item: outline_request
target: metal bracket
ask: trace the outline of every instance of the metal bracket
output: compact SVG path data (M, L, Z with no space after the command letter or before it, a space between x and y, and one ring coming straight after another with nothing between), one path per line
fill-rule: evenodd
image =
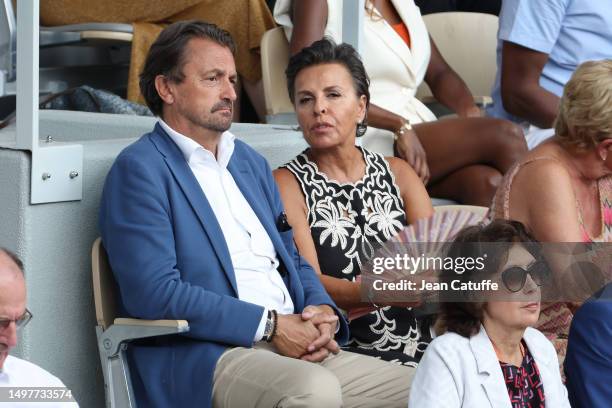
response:
M83 145L55 143L51 144L52 139L48 138L46 143L39 143L39 0L17 2L19 21L17 25L17 65L18 69L17 82L17 128L16 149L31 151L31 196L30 200L32 204L78 200L82 200L83 160Z
M82 199L83 148L82 145L64 145L59 143L54 146L40 146L36 151L36 155L32 155L31 180L31 203L34 204L78 200Z

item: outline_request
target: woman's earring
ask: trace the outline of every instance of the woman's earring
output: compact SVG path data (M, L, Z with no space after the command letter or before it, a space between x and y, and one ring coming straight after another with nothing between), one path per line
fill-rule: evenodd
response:
M367 129L367 112L366 114L361 122L357 123L356 130L356 137L360 137L364 135Z
M356 136L359 137L363 136L365 133L367 129L367 125L362 122L360 123L358 123L356 129Z

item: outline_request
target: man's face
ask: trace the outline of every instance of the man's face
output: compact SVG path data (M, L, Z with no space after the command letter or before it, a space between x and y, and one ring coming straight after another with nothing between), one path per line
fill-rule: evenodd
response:
M2 368L10 350L17 345L17 334L15 320L22 316L25 312L26 306L26 290L24 278L22 273L10 258L5 253L0 253L0 320L4 319L13 320L5 327L0 324L0 369Z
M199 134L204 129L220 133L228 130L232 123L233 105L236 98L235 86L237 79L237 75L233 55L229 49L210 40L198 38L189 40L185 54L185 62L182 69L184 77L183 81L179 83L171 81L167 82L170 93L165 100L164 118L169 120L185 135Z

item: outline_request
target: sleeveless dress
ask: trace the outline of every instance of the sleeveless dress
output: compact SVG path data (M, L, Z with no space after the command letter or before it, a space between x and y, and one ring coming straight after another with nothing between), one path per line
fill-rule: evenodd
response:
M557 352L560 364L562 367L566 352L569 329L573 315L567 304L558 302L553 304L543 305L538 323L536 328L544 333L553 343ZM576 206L577 216L581 227L583 242L612 242L612 177L605 177L598 180L598 188L600 200L601 221L601 234L595 238L591 236L584 224L580 203L576 200ZM551 156L537 156L515 165L506 175L496 193L489 214L489 219L510 219L510 193L514 177L523 166L538 160L558 160Z
M339 183L328 179L307 156L307 150L283 166L295 176L301 187L308 210L308 221L322 274L355 282L359 278L361 266L372 257L377 247L397 234L407 223L402 199L388 163L381 155L360 148L366 165L365 174L361 180L355 183ZM345 349L356 352L411 366L416 366L431 339L428 320L418 319L410 308L383 307L349 321L351 338Z

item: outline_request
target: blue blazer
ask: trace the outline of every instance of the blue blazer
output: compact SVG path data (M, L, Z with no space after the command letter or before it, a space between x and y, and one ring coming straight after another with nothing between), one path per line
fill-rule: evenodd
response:
M146 319L186 319L191 329L186 335L165 337L134 345L129 354L133 384L137 400L143 406L170 407L210 406L214 371L218 358L230 346L251 347L263 312L263 307L238 300L236 279L227 245L220 226L201 188L178 147L157 123L154 130L125 149L117 158L106 179L100 209L99 228L121 295L121 307L129 316ZM276 221L283 210L282 203L268 164L264 158L243 142L236 140L235 147L228 169L273 242L277 255L287 272L284 279L295 306L295 313L300 313L306 305L326 304L336 308L312 268L299 255L294 247L292 231L278 232ZM342 317L337 338L342 344L348 340L348 326Z
M571 404L573 408L609 407L612 400L612 283L610 283L580 307L573 318L570 330L566 357L564 363L568 392Z

